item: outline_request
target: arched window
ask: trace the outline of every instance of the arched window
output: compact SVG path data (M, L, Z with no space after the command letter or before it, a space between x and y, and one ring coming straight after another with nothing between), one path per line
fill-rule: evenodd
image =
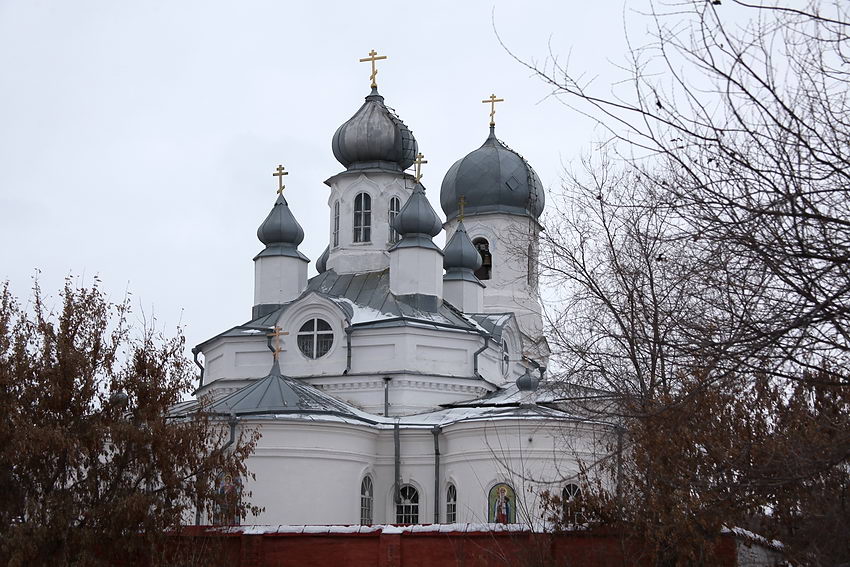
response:
M402 485L399 491L399 501L396 505L396 524L419 524L419 497L417 489L410 485Z
M475 271L475 276L480 280L487 280L491 279L492 269L492 257L489 248L489 244L487 240L483 238L477 238L472 242L481 256L482 264L480 268Z
M457 493L455 485L449 484L447 489L446 506L446 523L457 523Z
M360 499L360 521L361 525L371 525L373 522L373 485L371 477L367 475L363 479L361 484Z
M504 377L508 375L510 358L508 344L506 340L503 340L501 346L502 350L501 355L501 369Z
M340 205L339 201L334 203L333 230L333 247L339 246L339 240L340 218Z
M581 497L581 490L579 486L571 483L565 486L562 491L562 501L564 518L565 524L572 525L583 523L581 516L581 507L580 503Z
M531 288L534 284L534 275L536 271L537 265L536 259L534 256L534 248L532 244L529 243L527 253L527 283Z
M355 197L354 206L354 229L353 242L371 242L371 196L365 193L360 193Z
M388 216L389 232L389 242L393 244L399 241L400 237L394 226L394 222L400 211L400 201L398 197L391 197L389 204Z
M329 324L323 319L314 318L307 321L299 330L297 336L297 343L300 350L303 354L309 358L315 359L324 356L330 349L333 344L333 331Z

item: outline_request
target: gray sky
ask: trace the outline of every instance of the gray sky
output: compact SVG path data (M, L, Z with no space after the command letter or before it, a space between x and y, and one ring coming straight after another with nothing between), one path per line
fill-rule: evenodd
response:
M271 174L279 162L288 169L286 198L307 235L300 249L315 262L328 240L327 178L343 169L329 149L333 132L358 109L369 90L369 65L356 61L373 48L390 58L379 65L379 90L415 134L426 160L423 182L438 213L441 178L452 163L479 146L487 135L488 107L480 102L493 92L507 100L497 107L497 135L529 160L547 187L558 186L561 167L589 150L595 135L591 122L546 96L549 90L501 48L491 25L491 10L503 41L522 58L544 60L550 49L608 85L610 62L623 60L623 3L619 0L591 2L564 1L343 2L100 0L0 0L0 279L9 279L17 296L27 296L36 267L44 289L55 295L69 273L88 285L97 274L114 300L132 291L136 317L156 315L158 325L169 330L182 321L190 346L249 319L253 296L253 257L262 247L254 232L274 203L276 182Z

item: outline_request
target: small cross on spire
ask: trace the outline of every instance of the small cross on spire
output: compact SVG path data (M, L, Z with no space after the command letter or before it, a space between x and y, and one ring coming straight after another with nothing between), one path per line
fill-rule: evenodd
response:
M464 219L464 208L466 203L465 196L461 195L460 199L458 200L459 212L459 220L461 223Z
M289 333L282 330L282 328L276 325L273 332L268 335L270 337L274 340L275 345L274 350L274 360L279 360L279 355L282 351L281 336L289 335Z
M278 177L279 185L277 192L277 194L282 194L286 186L283 183L283 177L289 174L282 165L277 165L276 172L271 175Z
M491 94L490 98L482 101L482 103L488 103L491 105L490 120L490 125L491 127L495 126L495 104L498 102L504 102L504 99L500 98L497 98L495 94Z
M421 172L421 168L422 164L427 164L428 162L423 159L425 154L418 153L414 162L415 168L415 182L419 182L423 175Z
M378 56L376 51L373 48L369 53L369 57L359 59L359 62L371 62L371 67L372 71L370 76L371 86L373 88L377 88L376 77L378 71L377 70L375 63L378 60L383 60L387 59L387 56Z

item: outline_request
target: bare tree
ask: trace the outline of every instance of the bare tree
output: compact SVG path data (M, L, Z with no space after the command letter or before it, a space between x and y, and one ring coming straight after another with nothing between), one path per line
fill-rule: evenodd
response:
M596 120L606 129L625 164L665 172L650 178L658 195L675 213L677 237L717 261L707 272L716 288L734 286L736 291L714 304L715 318L725 314L724 326L717 328L713 317L702 330L701 350L716 349L714 358L764 371L766 366L785 376L799 376L799 367L815 372L825 360L846 369L850 352L850 198L850 151L850 100L848 96L848 59L850 20L846 4L814 1L801 10L772 3L751 4L742 0L723 2L685 0L653 9L654 41L631 51L627 90L606 94L555 58L533 70L553 88L553 93Z
M117 557L155 560L168 534L191 520L196 505L211 513L224 507L232 517L241 517L253 509L245 500L234 501L219 493L217 480L225 474L235 478L249 474L244 465L256 442L258 434L247 431L230 440L229 426L205 414L201 408L175 420L172 410L191 389L194 375L191 364L185 357L183 336L167 338L148 328L136 333L128 326L129 303L110 304L99 287L79 288L67 281L55 312L37 285L26 309L14 297L6 284L0 291L0 480L0 557L11 565L86 565L109 564Z
M568 177L561 211L547 219L542 258L546 275L563 290L550 309L552 349L565 381L565 398L616 419L625 432L625 443L608 442L609 458L585 465L586 510L594 521L622 526L648 543L656 564L710 564L712 540L724 525L752 526L784 540L792 557L815 565L850 561L847 502L850 454L848 387L850 352L850 224L848 60L848 8L841 3L812 2L801 9L774 4L688 0L651 9L654 34L651 44L631 49L627 92L604 93L554 58L534 69L567 103L594 118L611 136L606 142L612 157L593 163L586 174Z

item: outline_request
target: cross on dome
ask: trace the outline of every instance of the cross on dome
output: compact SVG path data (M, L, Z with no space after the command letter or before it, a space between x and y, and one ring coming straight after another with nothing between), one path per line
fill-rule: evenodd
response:
M375 62L379 60L383 60L387 59L387 55L379 56L373 48L369 53L369 57L359 59L359 62L370 62L372 71L370 76L371 86L373 88L377 88L376 77L378 71L376 67Z
M459 213L458 218L461 223L464 219L464 207L466 203L465 196L461 195L458 201Z
M429 161L422 159L426 156L420 152L418 153L414 162L415 168L415 182L419 182L423 175L421 172L421 168L422 164L427 164Z
M272 332L268 336L273 339L275 344L274 351L274 360L278 360L279 355L282 351L281 340L281 336L289 335L289 332L283 331L281 327L275 325Z
M490 120L490 125L491 127L495 126L495 104L498 102L504 102L505 99L501 98L497 98L495 94L491 94L491 96L487 99L480 102L484 103L488 103L491 105Z
M278 177L279 184L279 188L277 190L277 194L282 194L285 187L283 183L283 177L289 174L282 165L277 165L276 172L271 175Z

